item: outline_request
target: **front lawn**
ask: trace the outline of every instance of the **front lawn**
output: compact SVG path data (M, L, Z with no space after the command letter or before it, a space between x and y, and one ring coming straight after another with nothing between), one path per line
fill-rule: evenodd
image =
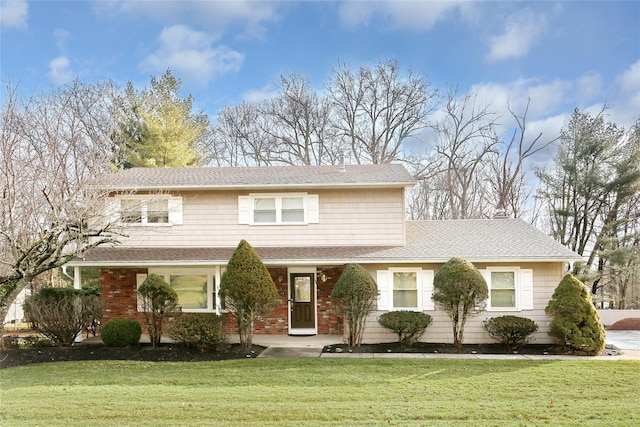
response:
M0 373L0 426L103 426L126 425L145 426L182 425L310 425L461 425L637 425L640 421L637 409L640 378L640 361L544 361L416 359L253 359L217 362L172 363L164 362L100 361L50 363L3 369Z

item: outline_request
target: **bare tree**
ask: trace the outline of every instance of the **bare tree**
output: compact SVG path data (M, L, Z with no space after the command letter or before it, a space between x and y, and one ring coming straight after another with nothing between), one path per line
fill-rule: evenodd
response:
M459 97L456 89L451 89L447 95L441 118L431 125L435 133L436 145L435 150L438 157L438 164L429 166L430 172L426 175L424 171L417 176L421 179L429 179L440 187L435 189L445 192L440 198L448 203L447 215L449 219L460 219L485 216L489 215L487 179L486 170L489 157L495 155L499 141L495 133L495 123L497 116L488 105L478 104L476 93L471 92Z
M338 140L334 137L330 124L330 107L327 101L309 88L309 79L296 74L280 77L280 94L275 98L264 103L263 108L263 114L270 119L263 130L265 134L274 140L276 145L274 152L275 159L285 164L298 165L317 165L334 163L342 151Z
M507 107L515 122L515 128L509 140L501 142L502 146L499 150L499 155L491 157L490 181L495 199L495 208L500 212L510 217L520 217L523 213L525 201L531 196L531 191L527 189L525 172L524 167L526 160L543 150L556 141L558 138L543 140L541 132L531 138L527 133L527 114L532 99L528 99L524 112L520 116L509 106Z
M356 73L344 63L340 63L332 69L332 75L327 85L328 95L334 109L333 125L341 137L346 138L352 157L359 163L368 163L379 164L399 160L401 156L401 145L406 139L415 135L426 126L426 117L432 109L435 92L431 90L428 83L424 78L409 71L404 77L400 75L397 61L382 60L374 67L361 66Z
M9 307L20 291L39 275L64 264L85 250L118 239L118 228L108 216L105 201L107 194L95 188L95 179L110 170L111 145L110 140L112 128L109 113L109 99L112 88L110 83L85 85L75 82L50 94L38 94L25 103L20 101L15 87L7 86L2 108L2 126L0 146L0 253L0 318L3 322Z

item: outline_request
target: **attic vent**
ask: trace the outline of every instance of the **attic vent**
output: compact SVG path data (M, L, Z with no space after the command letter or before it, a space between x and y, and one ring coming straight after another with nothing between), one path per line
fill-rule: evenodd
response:
M346 172L345 159L345 157L344 152L340 154L339 161L339 172L343 172L342 173Z

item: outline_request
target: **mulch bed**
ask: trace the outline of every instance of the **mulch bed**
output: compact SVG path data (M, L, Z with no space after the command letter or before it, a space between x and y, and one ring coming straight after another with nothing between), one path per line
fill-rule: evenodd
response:
M104 360L118 360L164 362L183 362L212 361L253 358L260 354L264 349L264 347L254 345L250 351L242 350L238 344L233 344L226 352L203 351L172 345L163 344L154 348L149 345L142 345L127 347L107 347L101 344L88 344L69 347L49 347L14 349L8 349L0 351L0 368L6 368L37 363L69 361Z
M470 354L515 354L542 355L562 355L569 354L564 347L550 344L531 344L523 346L516 352L506 349L502 344L464 344L461 348L457 348L451 344L444 344L419 342L410 347L403 348L397 343L364 344L356 348L351 348L344 344L329 346L324 348L323 352L341 352L364 353L417 353Z
M640 330L640 318L626 318L616 322L612 325L609 326L605 329L610 330Z

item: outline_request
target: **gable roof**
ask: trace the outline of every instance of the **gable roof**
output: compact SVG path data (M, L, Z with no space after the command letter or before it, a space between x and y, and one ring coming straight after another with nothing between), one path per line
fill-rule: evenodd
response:
M100 186L107 189L118 190L199 189L286 189L352 187L403 187L415 185L416 179L400 164L380 164L378 165L347 165L342 172L338 166L284 166L262 167L208 167L186 168L132 168L108 175L101 180Z
M307 264L321 265L355 263L443 263L452 257L462 257L472 262L562 262L583 260L580 256L520 219L474 219L469 220L411 221L406 222L407 243L404 247L366 247L354 246L332 247L255 247L266 265L298 265ZM195 265L200 264L224 264L229 260L235 248L147 248L97 247L87 252L82 260L75 260L69 265L147 265L170 264Z

